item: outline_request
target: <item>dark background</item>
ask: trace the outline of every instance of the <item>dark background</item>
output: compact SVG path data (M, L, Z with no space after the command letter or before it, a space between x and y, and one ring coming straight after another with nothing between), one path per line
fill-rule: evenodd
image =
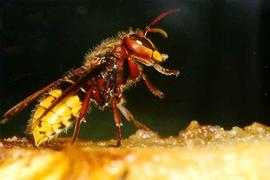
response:
M113 36L119 31L126 31L129 27L144 28L156 16L169 9L180 8L180 12L171 15L155 26L164 28L169 34L169 39L164 39L156 34L150 36L161 52L168 53L170 57L163 66L171 68L177 68L181 70L181 76L178 78L161 75L151 68L145 69L154 84L166 93L165 100L160 100L152 95L142 82L128 90L125 95L128 102L127 106L135 117L162 135L175 135L191 121L195 119L204 124L220 125L228 128L248 125L255 121L270 125L270 84L269 80L270 72L269 54L270 14L270 1L256 0L208 0L204 1L196 0L166 0L132 1L116 0L112 1L98 0L79 1L63 0L20 0L10 1L0 1L0 59L0 113L3 113L19 101L56 79L71 68L80 66L83 61L84 54L104 39ZM82 125L80 137L91 139L106 139L115 137L115 131L111 109L107 109L103 112L94 109L87 117L88 122ZM0 126L0 136L22 135L26 127L31 111L35 104L35 102L8 123ZM125 137L134 132L135 128L123 119L124 125L123 131Z

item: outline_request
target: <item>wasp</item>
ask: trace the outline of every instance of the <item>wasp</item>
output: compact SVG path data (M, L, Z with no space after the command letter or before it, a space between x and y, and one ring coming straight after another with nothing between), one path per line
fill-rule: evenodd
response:
M161 74L178 76L181 71L174 69L166 69L160 65L168 58L167 54L160 53L152 41L147 36L148 33L158 33L167 38L167 32L160 28L152 28L155 24L168 15L179 9L174 9L162 13L158 16L143 30L138 29L136 30L131 29L126 32L120 32L115 37L104 40L102 43L85 55L83 66L69 71L59 79L44 87L20 102L6 112L3 116L2 124L6 122L36 99L39 98L39 102L35 108L29 121L26 132L33 136L35 146L37 147L46 142L56 138L61 132L66 131L75 123L72 139L73 144L78 138L81 122L85 121L85 117L88 111L89 107L96 107L102 110L106 107L112 108L116 130L117 142L116 146L120 146L122 140L121 125L122 127L121 114L129 121L140 129L149 130L149 128L138 121L124 105L125 101L122 93L137 82L143 80L150 92L154 95L160 98L164 98L164 93L157 88L150 80L147 75L143 70L144 66L152 67Z

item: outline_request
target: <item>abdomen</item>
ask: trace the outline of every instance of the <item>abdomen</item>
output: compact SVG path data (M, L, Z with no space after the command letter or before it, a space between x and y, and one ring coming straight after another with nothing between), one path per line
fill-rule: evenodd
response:
M49 110L48 109L58 97L60 97L62 93L62 89L56 89L49 91L48 95L42 99L35 109L31 119L30 120L28 128L28 133L32 134L34 138L35 144L37 146L47 141L52 139L58 135L63 131L65 131L72 125L74 118L78 117L82 107L82 103L78 95L73 95L65 98L59 102L56 106Z

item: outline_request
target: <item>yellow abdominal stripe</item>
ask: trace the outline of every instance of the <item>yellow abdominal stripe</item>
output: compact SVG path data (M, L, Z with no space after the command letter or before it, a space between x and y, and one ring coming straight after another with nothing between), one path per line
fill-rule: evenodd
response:
M78 117L82 107L82 103L77 95L70 96L66 98L61 101L53 108L43 116L45 112L52 104L54 100L61 96L63 90L59 89L54 89L49 92L47 97L43 98L38 105L34 113L30 122L30 133L33 134L35 145L38 146L46 141L52 139L64 130L68 129L72 123L71 121L72 117Z

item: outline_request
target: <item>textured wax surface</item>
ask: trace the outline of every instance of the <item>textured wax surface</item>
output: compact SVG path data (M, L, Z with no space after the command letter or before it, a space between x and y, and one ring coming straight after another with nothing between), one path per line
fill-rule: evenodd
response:
M163 138L159 137L156 133L150 131L148 132L139 130L128 138L123 141L123 145L119 148L109 147L115 144L116 140L95 142L87 141L80 141L74 146L69 146L70 139L66 139L62 138L38 148L34 148L32 144L25 138L19 138L15 137L7 139L2 139L0 143L0 176L9 179L36 179L34 178L44 179L48 178L55 179L75 178L114 179L174 179L270 179L270 173L266 170L269 165L270 159L269 150L270 152L270 128L259 123L255 123L244 128L235 127L230 130L226 131L221 127L217 126L201 126L196 121L192 121L186 129L180 132L178 136Z
M170 9L179 8L180 11L167 17L155 26L162 28L167 31L168 35L166 39L156 34L149 33L150 38L161 53L167 53L169 57L164 64L165 67L179 69L181 72L179 78L171 77L164 77L151 68L144 68L151 80L165 95L165 99L161 101L149 92L143 83L138 83L136 87L129 89L124 95L127 100L127 107L138 120L163 135L176 135L179 130L184 128L192 119L198 119L205 124L216 124L226 128L237 126L242 127L255 121L270 125L270 63L269 43L270 39L270 5L268 0L257 1L251 0L236 1L232 0L207 1L191 0L165 0L130 1L116 0L112 1L104 0L79 1L71 0L69 2L45 0L39 1L16 1L2 0L0 7L0 30L1 34L0 43L0 115L18 102L39 89L59 78L70 69L82 65L85 54L95 47L105 39L115 36L119 31L128 31L129 27L142 29L148 24L160 13ZM86 118L87 123L82 125L80 137L98 140L111 138L115 136L115 130L112 112L107 108L104 113L95 109ZM15 116L13 120L4 125L0 125L0 137L6 137L17 135L22 135L25 130L33 108L37 102ZM125 138L136 130L123 120L124 125L123 132Z

